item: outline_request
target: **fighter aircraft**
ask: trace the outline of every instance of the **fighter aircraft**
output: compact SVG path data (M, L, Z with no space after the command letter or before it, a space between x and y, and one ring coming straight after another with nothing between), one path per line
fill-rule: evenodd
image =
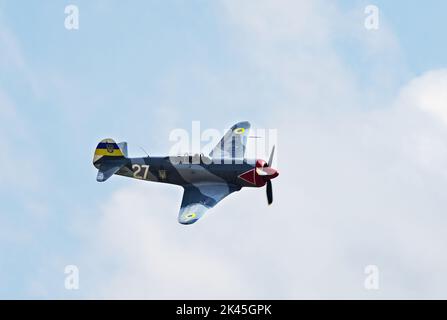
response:
M244 121L233 125L207 157L202 154L198 155L128 158L126 142L116 143L111 139L104 139L98 145L94 153L93 164L98 169L97 182L104 182L114 174L142 180L173 184L184 187L184 192L178 217L179 223L187 225L195 223L211 208L228 195L245 187L262 187L266 185L267 200L269 205L273 202L272 184L271 180L279 175L278 171L271 167L275 148L273 146L268 162L260 159L249 160L245 158L245 152L250 126L250 122Z

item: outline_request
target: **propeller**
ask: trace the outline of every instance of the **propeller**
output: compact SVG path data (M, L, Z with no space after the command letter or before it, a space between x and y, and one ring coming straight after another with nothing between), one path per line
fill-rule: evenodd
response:
M271 152L268 163L268 167L271 167L273 160L274 153L275 149L275 145L274 145Z
M266 193L267 197L268 205L271 205L273 201L273 195L271 178L277 177L278 173L275 169L271 168L272 163L275 149L275 146L273 146L267 165L263 168L261 176L264 176L266 180Z
M268 205L271 205L273 201L273 196L272 185L271 180L268 180L266 186L266 190Z

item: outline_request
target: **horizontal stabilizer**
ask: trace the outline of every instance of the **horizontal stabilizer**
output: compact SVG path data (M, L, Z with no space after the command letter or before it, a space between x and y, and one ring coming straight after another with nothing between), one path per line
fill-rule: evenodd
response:
M107 163L99 165L97 177L97 181L99 182L103 182L110 178L112 175L116 173L123 167L124 163L116 163L108 164Z

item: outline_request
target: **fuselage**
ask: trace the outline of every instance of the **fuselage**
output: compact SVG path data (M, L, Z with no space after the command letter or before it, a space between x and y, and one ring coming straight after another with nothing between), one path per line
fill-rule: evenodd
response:
M212 160L208 158L196 157L186 156L188 157L156 157L126 158L126 162L116 174L127 177L150 181L179 185L183 186L191 184L206 183L224 183L233 185L237 187L262 187L266 182L256 174L256 168L263 165L266 162L262 160L250 160L244 159L236 160L226 159Z

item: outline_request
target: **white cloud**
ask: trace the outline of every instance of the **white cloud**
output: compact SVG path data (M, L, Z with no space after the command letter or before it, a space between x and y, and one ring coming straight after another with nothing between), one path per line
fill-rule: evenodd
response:
M439 70L435 70L428 72L423 75L412 80L402 91L398 101L402 106L402 107L419 109L432 115L443 122L447 125L447 69L441 69Z
M253 41L261 43L270 42L279 43L283 41L297 41L301 40L313 46L318 45L326 45L330 34L331 24L331 20L326 18L330 15L336 15L336 11L333 5L319 1L296 1L290 0L272 1L268 0L254 1L246 1L242 2L231 0L221 1L225 9L229 23L234 25L239 31L252 38Z
M251 75L250 82L254 82L267 87L263 88L266 92L270 92L276 99L277 107L285 107L293 109L312 109L318 106L330 110L335 108L332 104L335 97L340 101L351 104L356 91L353 75L347 69L334 48L334 40L336 32L341 29L339 12L336 7L326 2L316 1L291 1L287 0L277 1L262 0L264 1L224 1L224 12L229 29L232 34L235 43L247 64L255 67L255 72Z
M236 263L228 259L218 248L211 229L207 229L204 225L194 229L185 228L177 223L177 214L181 199L181 192L173 187L165 187L151 184L137 185L119 190L105 201L98 224L93 227L94 235L90 235L92 242L96 244L89 260L94 258L94 264L84 261L82 265L83 274L92 279L100 277L100 281L94 281L94 286L85 280L86 287L92 289L90 293L94 297L125 298L207 298L231 297L238 292L243 293L250 289L243 286L243 277ZM111 265L118 265L117 269L110 268ZM100 288L99 283L106 284Z

